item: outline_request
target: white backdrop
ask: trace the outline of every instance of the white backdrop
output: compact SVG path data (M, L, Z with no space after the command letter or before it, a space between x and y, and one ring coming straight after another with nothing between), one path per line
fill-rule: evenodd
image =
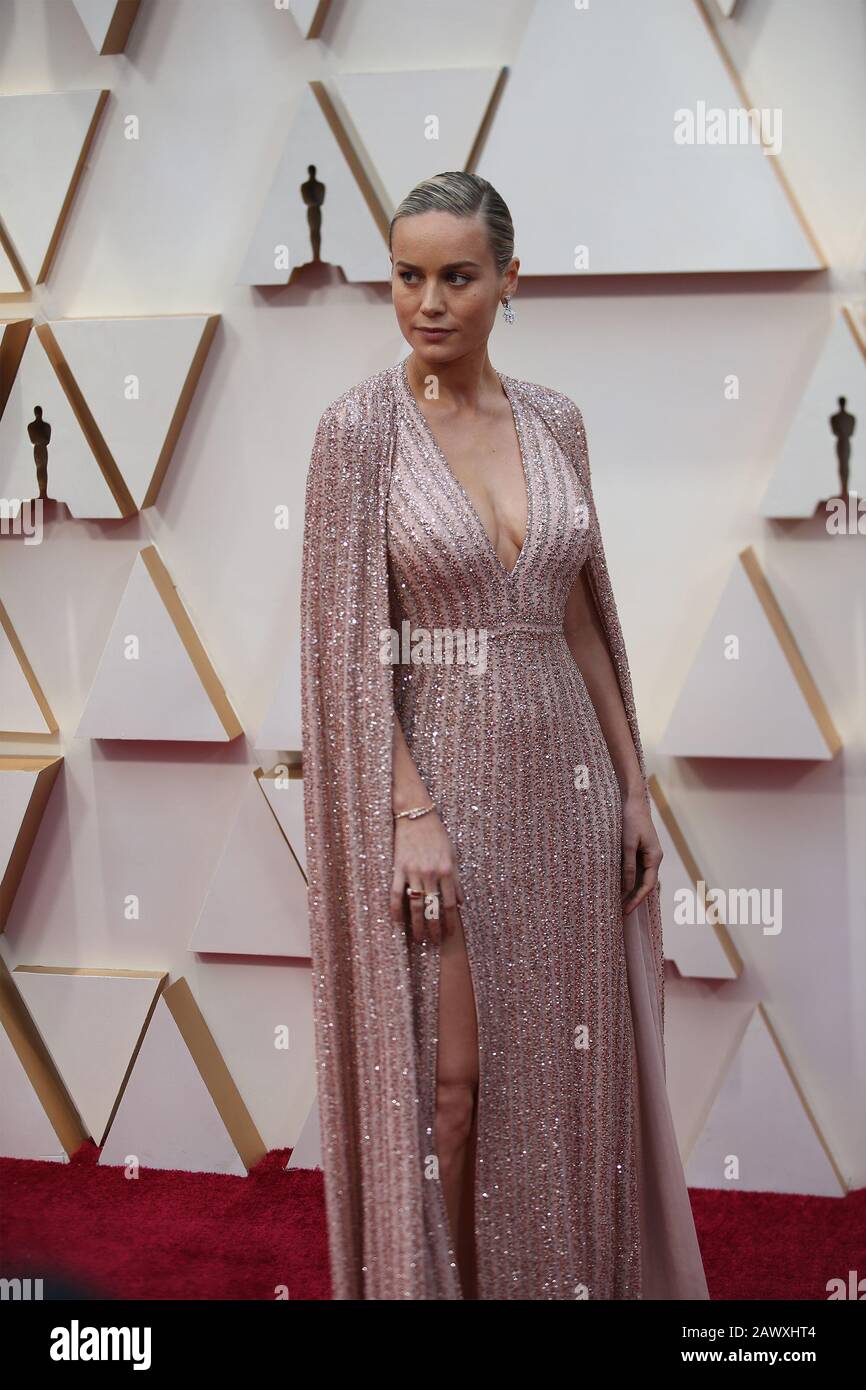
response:
M344 285L337 270L322 273L319 287L255 289L234 284L304 82L343 70L493 66L512 61L529 14L529 0L336 0L324 43L306 42L268 0L145 0L123 57L98 58L68 0L0 0L0 93L106 86L113 89L46 286L0 301L2 317L220 313L221 321L157 504L126 523L55 522L40 547L0 540L0 590L62 731L57 741L3 744L4 753L60 750L65 758L0 949L8 963L165 969L186 977L267 1146L293 1145L315 1094L308 968L302 963L198 959L186 947L251 767L274 761L251 747L279 677L289 610L297 604L304 476L319 413L344 388L395 360L401 348L386 284ZM866 888L866 603L862 538L829 539L821 523L767 524L757 513L797 404L839 303L863 297L866 238L866 100L861 67L866 21L861 0L742 0L736 21L718 23L754 104L785 109L784 170L832 268L825 274L524 279L512 328L497 323L490 354L501 370L566 391L583 409L607 553L632 665L644 743L700 864L711 881L783 888L786 944L740 929L734 939L747 967L736 983L671 982L670 1085L683 1149L694 1139L711 1080L700 1009L677 1010L677 1000L731 1000L763 1000L848 1184L866 1184ZM753 543L845 744L830 764L679 761L652 754L739 549ZM72 738L136 550L155 540L249 736L229 746L92 744ZM288 533L273 530L274 506L289 504L295 523ZM141 119L140 141L122 139L122 121L131 112ZM274 1051L273 1029L290 1024L291 1051ZM124 898L140 895L142 920L125 921ZM740 376L740 401L724 400L725 376ZM257 912L257 885L251 865L248 913Z

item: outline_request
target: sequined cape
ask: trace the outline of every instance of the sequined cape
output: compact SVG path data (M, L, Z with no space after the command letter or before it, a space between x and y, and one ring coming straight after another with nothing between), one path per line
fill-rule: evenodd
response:
M316 431L306 486L301 595L301 668L306 847L318 1093L333 1296L338 1299L429 1299L461 1297L427 1246L423 1214L424 1169L406 932L391 925L389 909L393 846L391 786L394 708L393 667L380 661L379 633L390 628L387 535L387 502L395 436L398 366L384 369L344 393L323 412ZM639 1129L638 1143L644 1298L706 1298L707 1293L664 1085L664 962L658 885L624 921L629 987L638 1061ZM528 410L538 411L578 471L588 500L593 543L586 562L592 592L603 624L649 801L646 772L626 651L604 553L590 480L587 442L581 411L567 396L548 387L508 378Z

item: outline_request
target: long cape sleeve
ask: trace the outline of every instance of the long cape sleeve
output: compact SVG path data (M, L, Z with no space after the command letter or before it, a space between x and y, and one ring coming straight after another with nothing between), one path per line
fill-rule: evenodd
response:
M345 393L325 411L318 423L306 485L301 594L301 669L305 822L319 1107L333 1296L338 1299L420 1299L447 1295L447 1274L434 1264L425 1231L423 1177L408 950L405 930L392 926L389 911L393 848L392 788L393 670L379 661L379 632L390 627L386 533L387 495L393 439L391 398L378 376Z
M379 633L391 627L387 556L387 501L394 436L394 369L385 369L330 405L319 421L307 478L301 588L301 666L305 820L318 1090L333 1293L337 1299L419 1299L459 1297L449 1253L435 1236L428 1217L433 1185L425 1180L406 929L391 925L389 907L393 854L392 788L393 672L379 662ZM662 1031L663 983L658 889L623 923L639 1074L641 1212L645 1298L706 1298L706 1287L665 1091ZM644 766L625 652L592 501L582 419L576 406L556 393L549 424L566 421L568 454L583 471L595 529L588 563L593 592L602 616L642 770ZM539 388L529 387L531 404Z
M667 1093L664 1042L664 961L659 883L623 921L623 926L637 1068L638 1102L638 1178L641 1216L642 1292L643 1299L708 1299L708 1291ZM651 813L651 801L626 648L611 583L592 488L586 433L581 411L569 398L554 391L549 420L575 465L586 496L589 513L590 543L586 564L591 590L603 625L639 763L647 806Z

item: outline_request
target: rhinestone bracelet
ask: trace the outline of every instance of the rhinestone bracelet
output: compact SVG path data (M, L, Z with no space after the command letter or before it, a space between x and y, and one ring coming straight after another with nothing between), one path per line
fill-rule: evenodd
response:
M397 819L404 817L412 819L418 818L436 809L435 801L429 806L417 808L412 808L394 813L394 818Z

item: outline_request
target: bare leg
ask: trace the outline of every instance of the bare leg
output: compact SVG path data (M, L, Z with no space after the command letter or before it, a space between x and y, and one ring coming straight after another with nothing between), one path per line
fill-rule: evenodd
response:
M478 1299L474 1208L474 1183L477 1142L477 1093L476 1089L476 1103L470 1137L467 1143L464 1170L457 1256L465 1298Z
M479 1072L476 1009L470 969L461 921L455 933L445 938L440 950L439 1027L436 1109L434 1136L440 1175L465 1299L477 1299L474 1218L475 1114Z

